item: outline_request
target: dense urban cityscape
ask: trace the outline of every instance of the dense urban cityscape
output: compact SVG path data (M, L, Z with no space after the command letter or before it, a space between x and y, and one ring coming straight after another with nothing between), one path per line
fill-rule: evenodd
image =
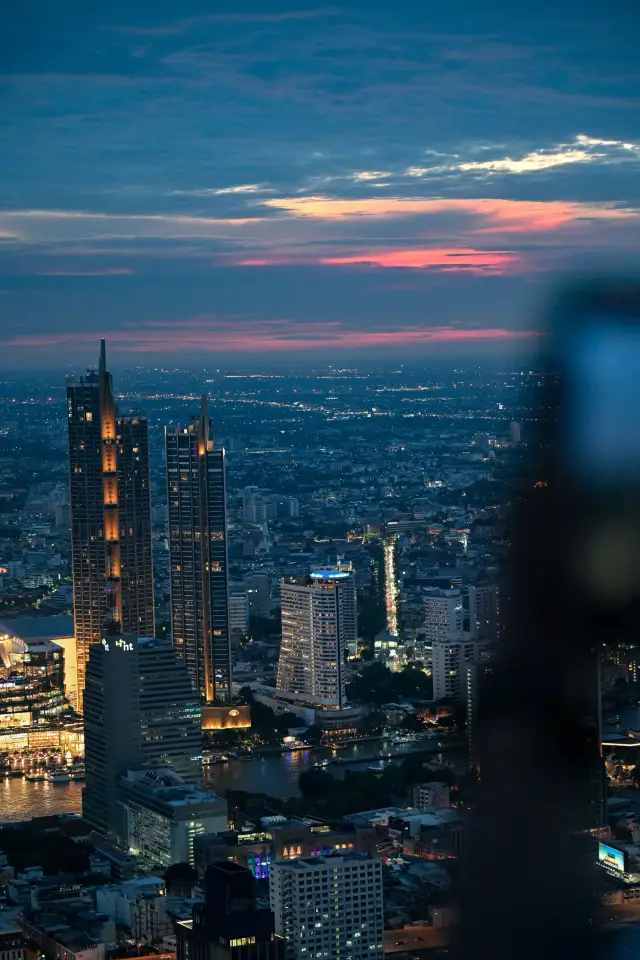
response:
M135 370L112 379L104 340L96 368L63 384L43 374L0 384L1 633L0 652L0 949L13 960L36 948L46 955L95 960L148 953L187 960L195 949L239 957L350 958L445 950L458 916L460 883L482 761L475 733L478 696L499 655L512 508L529 484L543 374L497 368L357 370L326 367L288 375L242 371ZM593 818L593 868L603 880L602 911L610 920L636 920L640 898L640 807L634 731L638 726L637 651L624 647L602 654L603 737L607 785Z

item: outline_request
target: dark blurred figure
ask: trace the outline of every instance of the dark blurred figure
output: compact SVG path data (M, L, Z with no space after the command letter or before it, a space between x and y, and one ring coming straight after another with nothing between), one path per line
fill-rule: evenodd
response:
M461 957L525 960L596 956L605 943L597 922L602 871L597 865L599 836L606 823L606 787L601 749L600 656L604 646L632 637L639 620L640 575L640 296L636 288L610 286L570 291L553 314L542 369L554 371L546 379L539 413L537 453L533 456L529 493L514 515L512 563L505 586L507 617L500 662L480 690L478 745L481 777L476 824L472 838L457 948ZM620 430L620 417L627 417L626 432Z

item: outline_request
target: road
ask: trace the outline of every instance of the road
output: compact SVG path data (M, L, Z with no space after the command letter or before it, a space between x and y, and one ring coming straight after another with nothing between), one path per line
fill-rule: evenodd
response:
M387 625L387 631L393 636L398 636L398 617L397 612L398 594L396 564L396 536L388 538L384 543L384 565L385 587L385 598Z

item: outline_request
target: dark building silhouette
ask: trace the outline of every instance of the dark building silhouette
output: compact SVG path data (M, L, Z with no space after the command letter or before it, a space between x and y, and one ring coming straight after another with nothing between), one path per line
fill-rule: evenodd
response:
M130 636L107 635L102 643L92 645L87 666L84 705L86 785L83 791L83 818L107 837L117 838L122 832L121 818L122 814L117 787L118 778L134 767L171 767L189 783L197 783L201 775L201 704L191 686L186 669L168 640Z
M81 710L89 645L100 641L106 629L113 628L140 636L154 636L154 614L147 420L140 416L119 417L114 399L112 379L106 368L105 341L101 340L99 369L67 385L72 564L78 680L78 706Z
M202 397L201 417L193 419L187 426L175 426L166 430L167 491L168 496L172 631L173 642L186 665L194 687L206 702L228 703L231 695L231 667L226 512L225 451L215 448L205 397Z
M211 865L207 868L205 884L205 902L194 906L192 920L176 923L177 942L177 960L276 960L284 960L286 941L275 933L274 913L269 909L259 908L256 904L254 877L249 870L235 863L222 861Z

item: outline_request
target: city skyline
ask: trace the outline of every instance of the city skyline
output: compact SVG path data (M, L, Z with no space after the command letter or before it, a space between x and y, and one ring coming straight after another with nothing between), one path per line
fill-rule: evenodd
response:
M106 334L119 361L203 363L257 358L323 359L512 356L535 348L541 310L559 276L626 269L637 256L639 139L633 133L638 71L634 43L622 5L606 12L589 3L576 17L545 0L533 13L501 10L495 0L479 9L464 4L431 11L417 4L296 7L292 2L244 2L227 14L196 1L133 11L120 0L96 14L73 0L59 17L38 2L37 10L5 12L4 100L7 141L0 172L8 187L0 211L0 366L15 369L87 364L94 339Z

